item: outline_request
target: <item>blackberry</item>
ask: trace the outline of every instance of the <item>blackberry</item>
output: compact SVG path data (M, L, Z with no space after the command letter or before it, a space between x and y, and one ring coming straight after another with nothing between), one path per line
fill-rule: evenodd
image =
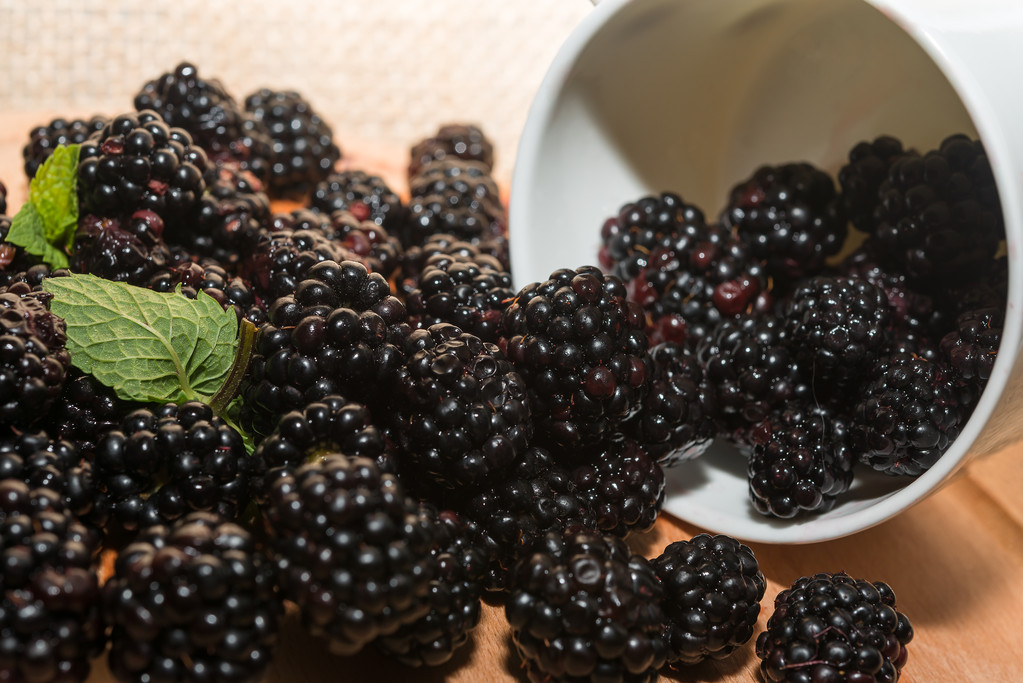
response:
M417 481L462 494L473 491L500 476L525 452L532 434L531 412L525 382L497 346L462 331L453 325L441 323L409 334L405 344L406 360L391 394L398 446L403 464Z
M464 241L483 242L506 235L506 212L496 184L486 167L476 162L452 159L444 161L437 161L423 167L416 176L410 179L407 232L400 235L405 247L423 243L430 236L437 233L451 233Z
M892 339L888 333L889 317L889 306L887 297L883 291L866 280L842 277L819 276L803 281L786 304L785 331L798 360L802 361L818 382L834 381L841 384L856 384L862 381L871 364L885 352Z
M505 311L504 324L507 337L507 355L526 381L539 435L551 443L569 447L597 443L639 409L649 382L646 353L648 346L643 317L638 305L626 299L625 286L617 277L603 274L595 266L582 266L578 270L558 269L544 282L525 285Z
M722 222L735 230L740 240L750 245L754 257L764 260L769 274L779 281L791 283L821 271L828 257L837 254L842 247L847 233L847 227L833 180L827 173L809 163L796 162L772 166L763 166L731 190L727 206L721 217Z
M488 342L497 343L503 335L502 319L504 310L515 297L510 273L504 270L492 259L483 257L474 261L439 255L429 259L414 288L405 297L410 325L419 329L440 323L450 323Z
M594 515L587 499L577 488L569 470L555 460L549 451L535 446L529 448L504 476L488 489L477 494L465 506L465 515L473 523L480 542L486 551L488 562L485 586L490 591L507 591L510 587L510 572L519 559L529 554L548 532L560 532L567 529L593 529L595 525Z
M572 468L571 475L578 492L588 503L594 515L594 528L604 533L624 538L632 532L644 532L652 528L663 505L665 494L665 477L660 465L635 442L629 439L615 439L582 457L586 460Z
M61 117L51 120L48 124L35 127L29 133L29 139L22 149L25 175L30 179L34 178L39 168L52 154L57 147L84 143L94 134L102 130L110 120L105 116L96 115L88 119L68 119ZM7 213L3 209L0 213Z
M825 512L833 507L838 496L849 489L853 476L853 466L858 452L854 447L848 419L821 409L804 407L797 404L789 409L780 411L768 417L755 428L756 433L751 437L752 450L748 463L749 495L754 508L763 515L781 518L791 518L802 512Z
M169 403L153 408L140 408L129 413L122 419L119 428L106 432L97 443L93 468L97 487L109 507L112 535L130 537L148 526L172 522L193 511L212 511L229 518L239 515L249 500L249 462L241 435L214 413L209 406L197 401L187 401L180 404Z
M165 223L155 212L143 209L121 219L104 217L91 214L80 217L73 243L69 269L77 273L88 273L110 280L142 286L157 272L174 264L174 256L162 238Z
M327 177L341 157L341 149L335 144L332 129L301 94L291 90L279 91L263 88L246 96L243 106L267 131L272 141L272 159L268 189L271 195L277 197L304 198L315 184Z
M470 525L456 513L447 510L433 513L438 517L441 539L432 551L433 559L436 566L436 576L432 581L426 598L430 606L428 613L412 623L402 626L392 634L380 637L374 643L385 656L392 657L409 666L435 666L448 662L456 650L467 643L471 633L480 621L484 571L486 566L485 553L474 540Z
M578 683L589 681L619 681L630 683L654 681L666 660L667 650L663 635L666 619L662 606L663 590L654 570L645 558L632 554L622 539L583 532L548 537L543 549L522 560L515 569L515 583L505 607L514 643L530 679L535 682L554 680Z
M347 210L361 220L368 220L384 228L389 234L398 236L403 229L407 215L406 206L397 193L381 178L361 170L351 169L333 173L315 186L311 200L311 208L329 215L339 210Z
M61 393L44 420L45 427L54 437L74 443L84 457L92 459L98 441L104 433L117 427L125 414L138 407L135 403L121 400L114 390L102 384L92 376L71 367Z
M259 297L271 303L282 297L294 294L300 283L307 278L307 273L315 264L326 261L337 262L352 260L348 251L321 230L314 229L296 230L283 228L275 231L263 230L259 232L251 252L245 255L239 265L238 274L253 284Z
M941 364L911 354L895 353L880 359L873 368L870 380L856 405L854 437L860 460L877 470L888 474L917 476L930 468L958 436L961 424L965 422L964 407L960 405L960 393L950 372Z
M666 615L669 664L677 668L698 663L706 659L723 659L752 639L767 583L752 549L729 536L701 533L688 540L672 542L651 562L664 590L663 607Z
M494 147L480 127L472 124L450 123L441 126L433 136L418 141L410 150L410 162L407 173L408 179L416 176L422 168L434 162L452 158L480 163L488 172L492 172L494 163Z
M151 278L147 284L149 288L159 292L174 292L180 284L180 293L193 300L201 291L210 296L226 310L232 310L237 314L239 321L246 320L258 326L267 321L266 305L250 283L239 277L232 277L225 268L214 261L204 259L201 263L189 262L158 273Z
M191 135L196 144L206 151L212 161L217 163L232 162L251 172L265 184L270 180L272 149L272 142L264 126L243 110L217 79L200 79L196 66L182 61L174 70L146 83L133 99L136 110L155 110L172 126L183 129Z
M893 268L902 267L915 283L931 287L973 281L988 267L1005 233L997 189L987 156L981 143L962 135L954 135L943 140L939 148L922 155L908 152L896 159L891 166L888 177L879 188L879 201L874 214L873 239L877 242L876 252L888 259Z
M26 428L39 422L60 394L71 362L70 354L65 346L67 340L64 320L49 311L50 294L34 290L27 282L16 282L0 290L0 425L14 425L20 428Z
M158 113L151 110L144 110L137 113L123 114L112 119L102 130L80 145L77 182L80 214L92 214L107 218L122 219L141 210L149 210L158 215L165 224L176 224L193 219L205 186L203 177L208 161L203 149L195 145L188 133L165 122Z
M430 610L430 588L437 573L433 550L442 539L437 521L406 495L396 476L382 473L371 459L334 454L297 468L277 468L267 482L267 502L264 510L275 558L280 596L295 603L309 632L325 639L331 652L342 655L353 654L367 644L425 616Z
M983 308L973 311L968 311L958 316L955 328L940 339L940 350L951 371L957 379L973 383L978 389L982 389L990 377L1000 344L1004 319L1004 314L1001 308Z
M509 270L504 264L495 261L481 249L480 245L461 240L449 233L439 233L429 237L423 244L405 248L401 260L401 276L398 286L399 294L406 298L419 286L423 271L428 265L432 265L435 259L469 261L479 263L484 259L489 266L505 271Z
M767 629L757 637L756 650L764 680L774 683L791 682L841 681L851 683L893 683L898 680L908 657L907 644L912 640L913 630L908 618L897 610L894 592L886 583L855 579L844 573L819 573L812 576L800 578L776 596L774 612L767 622Z
M879 190L882 184L888 177L892 164L906 152L901 141L891 136L884 135L876 137L873 141L860 141L848 153L848 163L842 166L837 176L841 194L841 202L844 212L854 227L863 232L871 232L873 228L873 211L879 200Z
M651 370L650 387L639 411L623 424L623 430L662 466L669 467L700 456L709 446L717 432L715 420L717 409L713 402L714 392L706 389L702 362L681 345L673 342L663 342L652 347L648 353Z
M5 654L0 661L0 678L15 681L85 681L89 675L91 660L104 650L105 638L95 557L99 549L98 536L63 509L59 495L46 488L32 488L16 479L4 479L0 484L0 497L4 502L0 519L0 649Z
M194 512L169 525L148 526L138 539L118 554L113 575L103 587L104 610L112 629L108 662L112 674L119 680L210 680L240 682L262 680L274 653L283 606L275 594L273 569L248 531L211 513Z
M403 249L397 236L391 234L383 227L369 220L361 220L354 214L346 210L339 210L330 214L332 236L342 244L355 259L365 264L370 271L378 273L388 279L395 275L401 264Z

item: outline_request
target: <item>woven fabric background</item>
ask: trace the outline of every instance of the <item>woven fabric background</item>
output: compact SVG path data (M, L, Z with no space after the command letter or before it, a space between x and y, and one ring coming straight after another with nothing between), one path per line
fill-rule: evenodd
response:
M586 0L177 0L154 2L131 0L0 0L0 22L4 35L0 59L0 110L112 115L132 109L132 98L142 85L186 60L195 64L203 78L218 78L238 100L260 87L298 89L336 130L373 144L410 145L450 120L480 123L497 146L497 173L509 178L514 149L534 92L561 43L592 5Z

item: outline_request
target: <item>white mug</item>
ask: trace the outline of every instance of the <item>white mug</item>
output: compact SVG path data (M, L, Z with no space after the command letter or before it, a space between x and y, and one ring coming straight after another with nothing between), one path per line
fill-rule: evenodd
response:
M806 160L836 174L854 143L890 133L917 150L933 149L949 134L962 132L981 138L991 162L1003 209L1009 260L1008 307L1000 352L986 390L960 436L934 467L913 481L868 475L855 484L853 495L825 514L792 521L771 521L750 510L741 455L715 452L667 472L669 487L666 509L699 526L757 542L809 542L847 535L883 521L934 492L973 456L994 452L1023 439L1023 363L1021 359L1023 288L1020 263L1023 227L1023 91L1018 84L1023 57L1023 2L1008 0L602 0L565 41L537 91L520 139L512 181L509 211L511 260L516 285L545 280L554 269L597 263L601 224L626 202L665 191L675 192L713 217L721 211L729 189L760 165Z

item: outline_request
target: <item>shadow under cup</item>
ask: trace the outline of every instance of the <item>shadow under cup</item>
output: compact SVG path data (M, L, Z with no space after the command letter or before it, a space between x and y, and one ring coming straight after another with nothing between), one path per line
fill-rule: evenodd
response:
M926 11L921 0L723 0L604 0L564 43L534 100L518 149L510 203L511 257L516 286L546 279L556 268L596 263L602 223L628 201L666 191L675 192L713 218L723 209L730 188L762 165L806 160L836 176L855 143L889 133L917 150L935 149L951 133L965 133L984 141L998 181L1006 221L1010 266L1009 312L995 373L969 423L936 466L915 480L865 474L829 513L785 521L762 518L749 504L743 462L732 447L717 443L706 456L667 471L669 487L665 509L698 526L755 542L812 542L850 534L889 518L935 491L972 455L996 451L1021 439L1019 347L1021 322L1014 314L1020 303L1019 269L1015 261L1021 220L1016 187L1008 202L1004 190L1023 156L1023 136L1006 144L996 125L978 125L991 102L963 94L975 85L959 79L955 88L946 74L957 55L941 54L942 45L915 34L917 28L895 12L874 6L910 5L914 13ZM1018 34L1023 45L1023 17L1016 17ZM1005 120L1004 111L987 122Z

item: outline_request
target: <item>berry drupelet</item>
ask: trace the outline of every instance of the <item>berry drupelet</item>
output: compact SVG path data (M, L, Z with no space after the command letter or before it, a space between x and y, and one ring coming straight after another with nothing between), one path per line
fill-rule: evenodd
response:
M614 681L625 683L643 683L655 681L666 660L667 648L663 633L666 621L663 609L663 588L649 562L641 556L632 554L622 539L590 532L570 532L563 534L548 534L539 550L522 560L515 568L513 588L505 606L513 640L530 680L538 683L553 680L575 683Z
M908 618L897 610L894 592L886 583L855 579L843 573L822 573L799 579L775 598L775 610L755 643L763 678L770 683L815 683L829 681L848 683L896 683L908 658L907 644L912 640L913 630Z
M112 628L108 661L112 675L122 681L188 680L254 683L263 679L276 647L283 606L275 592L273 569L249 531L210 513L194 512L169 525L151 526L117 555L113 575L103 587L104 614Z
M341 156L341 150L335 142L332 129L314 109L305 97L293 90L280 91L264 88L248 95L244 101L244 107L265 129L272 141L271 169L268 188L270 196L303 199L314 185L328 176Z
M671 543L651 563L663 587L664 595L662 602L667 622L668 664L676 668L696 664L708 658L723 659L752 638L766 587L766 581L752 550L731 537L701 533L689 540L682 540Z
M361 220L368 220L384 228L391 235L399 236L404 229L407 216L406 206L397 193L381 177L356 169L350 169L333 173L314 187L310 206L314 209L328 215L340 210L347 210Z
M25 175L30 179L34 178L39 168L52 154L57 147L84 143L94 134L102 130L109 121L108 117L97 115L87 119L70 119L59 117L52 120L47 124L35 127L29 133L29 139L22 149Z
M537 425L538 437L548 443L569 447L596 443L619 428L622 422L639 409L649 384L648 345L642 312L637 304L626 299L625 285L617 277L604 274L595 266L582 266L578 270L558 269L546 281L527 285L520 290L504 314L508 357L526 380Z
M450 123L441 126L433 136L418 141L410 150L410 163L406 174L410 179L418 174L422 168L434 162L453 158L480 163L490 173L494 164L494 147L481 128L473 124L457 123Z

